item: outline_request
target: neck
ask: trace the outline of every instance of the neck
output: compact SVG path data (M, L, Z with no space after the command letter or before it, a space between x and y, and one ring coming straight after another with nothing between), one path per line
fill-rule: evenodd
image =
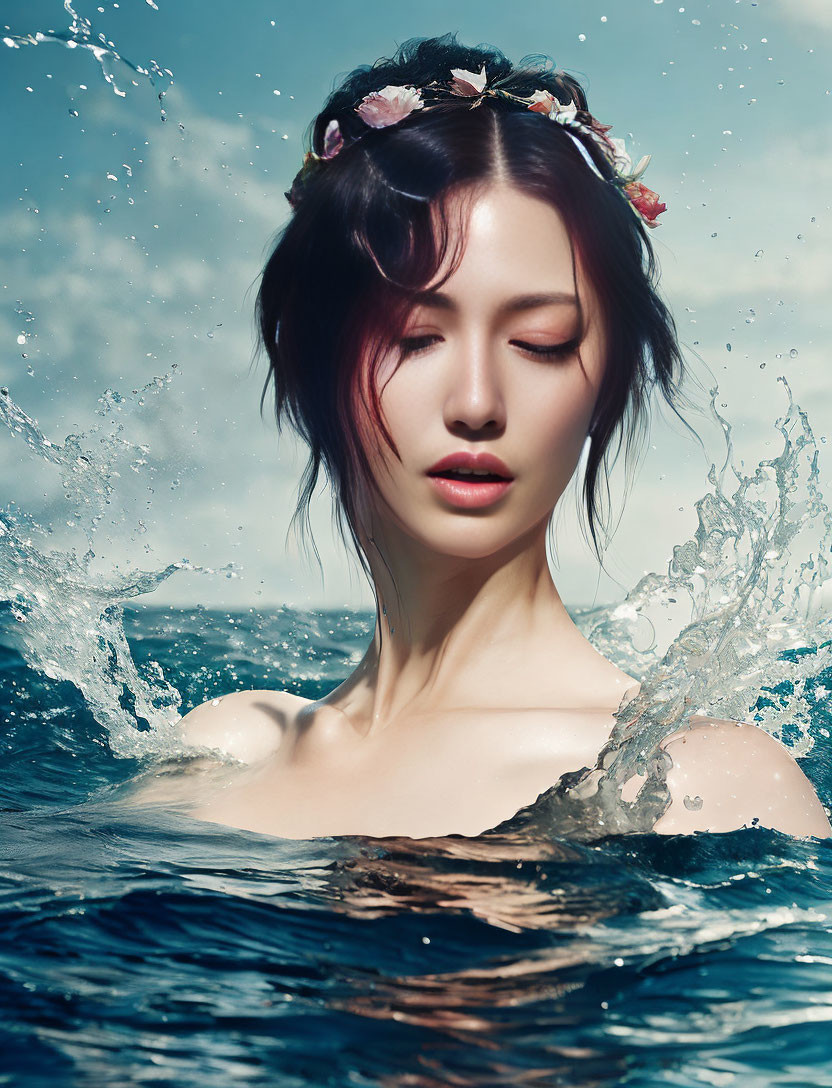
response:
M377 534L369 543L370 564L374 576L378 606L374 638L357 670L338 691L338 702L357 721L364 736L383 730L400 715L499 704L506 679L515 688L529 672L530 647L546 646L549 661L558 661L557 644L574 646L577 633L551 578L546 557L546 521L501 552L478 558L430 554L412 537L387 532L382 541Z

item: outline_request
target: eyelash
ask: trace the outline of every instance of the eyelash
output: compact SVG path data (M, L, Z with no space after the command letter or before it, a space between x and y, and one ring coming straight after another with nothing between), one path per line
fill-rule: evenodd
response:
M551 359L564 357L573 353L579 345L579 341L576 337L571 340L551 347L537 347L517 342L523 349L534 357ZM420 337L405 338L400 342L402 356L417 354L424 349L408 347L409 345L423 343L427 346L427 342L441 338L433 334Z

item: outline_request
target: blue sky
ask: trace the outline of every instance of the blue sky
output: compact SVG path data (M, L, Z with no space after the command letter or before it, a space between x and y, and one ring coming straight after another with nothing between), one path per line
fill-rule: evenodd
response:
M50 41L1 49L4 169L0 173L0 383L55 443L98 426L93 445L121 422L124 451L108 515L96 531L99 563L159 567L183 557L214 567L237 564L239 577L178 573L153 596L159 604L365 606L371 598L330 532L329 496L321 492L312 517L326 577L284 543L304 454L258 410L265 369L251 367L253 293L271 239L289 212L283 194L300 164L302 133L340 75L393 51L405 38L457 31L462 42L497 44L512 60L540 51L583 80L593 113L627 140L633 156L654 155L645 180L669 205L653 238L662 265L662 290L676 318L691 370L706 389L718 381L720 410L733 424L737 455L749 470L781 448L773 423L787 403L777 375L785 375L819 437L826 435L832 407L827 341L832 279L830 72L832 5L826 0L676 0L609 0L390 4L198 3L194 0L77 1L74 10L136 67L169 69L154 85L122 63L110 68L118 93L91 51ZM600 573L575 524L571 492L558 519L559 563L554 578L567 605L615 599L646 570L664 570L672 548L696 529L694 502L706 492L709 461L723 459L720 433L703 419L692 419L707 445L707 457L673 418L658 412L647 453ZM0 433L0 507L12 501L51 528L56 546L69 546L74 531L59 477L7 431ZM15 38L68 31L71 17L59 0L21 0L4 4L4 36ZM172 379L132 412L102 418L99 399L108 388L127 396L166 372ZM620 495L624 473L615 469L612 495Z

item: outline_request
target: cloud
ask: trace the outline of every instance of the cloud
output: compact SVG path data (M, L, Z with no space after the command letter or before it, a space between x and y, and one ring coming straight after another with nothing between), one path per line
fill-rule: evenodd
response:
M832 30L832 4L827 0L776 0L775 12L785 21L797 22L826 30Z
M774 130L734 167L725 164L704 171L674 196L673 210L678 210L671 239L656 239L666 287L679 299L691 305L705 305L730 298L799 297L803 303L826 307L832 291L832 266L826 217L811 213L825 209L832 180L832 127L808 126L803 131ZM745 144L754 146L750 136Z
M218 567L232 560L247 570L241 582L179 575L158 594L165 600L195 598L231 605L251 601L263 581L266 599L303 601L305 572L283 552L298 471L295 442L288 433L278 442L267 404L261 423L258 402L265 372L252 373L253 285L263 262L265 246L289 211L272 157L266 169L256 163L254 143L267 143L243 121L229 123L204 115L180 94L170 115L183 117L185 128L128 112L123 101L101 96L87 106L88 145L63 191L35 199L0 206L0 255L8 291L35 320L25 325L9 303L0 312L0 382L54 442L98 424L99 396L109 387L126 394L176 367L174 380L142 410L112 420L124 423L124 438L149 446L148 466L138 475L119 463L111 518L99 531L102 559L122 563L125 557L158 565L183 557ZM60 479L35 462L22 443L6 434L0 466L0 491L33 512L62 521ZM338 560L324 535L319 543L328 573L341 583ZM344 597L338 583L325 594L332 601ZM129 540L139 516L148 530ZM318 588L317 572L307 575L311 593ZM35 336L21 347L16 338L24 331ZM318 503L328 519L327 500Z

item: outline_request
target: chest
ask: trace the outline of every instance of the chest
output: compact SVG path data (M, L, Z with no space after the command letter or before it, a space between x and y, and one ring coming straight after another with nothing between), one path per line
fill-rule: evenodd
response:
M563 774L593 765L614 724L611 712L553 710L455 711L434 720L415 720L370 744L363 742L328 750L326 761L306 758L290 745L270 763L215 794L190 814L199 818L280 837L301 839L337 835L435 837L456 834L475 836L509 818L557 782Z

